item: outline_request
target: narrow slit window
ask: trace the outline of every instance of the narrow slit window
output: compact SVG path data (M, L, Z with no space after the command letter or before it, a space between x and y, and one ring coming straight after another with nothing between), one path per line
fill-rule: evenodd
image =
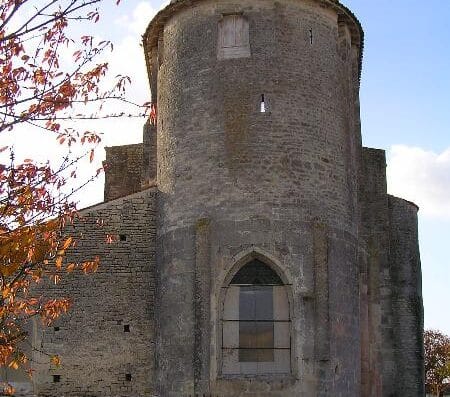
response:
M263 93L261 96L260 111L261 113L265 113L266 111L266 107L264 95Z
M313 29L311 29L313 28L309 29L309 37L310 43L312 46L314 37L313 34Z

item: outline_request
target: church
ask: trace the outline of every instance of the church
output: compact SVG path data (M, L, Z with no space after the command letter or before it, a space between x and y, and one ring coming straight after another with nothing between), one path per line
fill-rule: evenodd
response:
M92 254L101 256L99 272L89 277L69 275L50 293L74 298L74 307L50 328L34 330L33 344L43 351L61 356L62 366L54 367L40 352L34 352L33 390L37 396L144 397L212 397L235 396L260 397L423 397L423 313L416 205L386 193L385 151L362 146L359 106L359 92L364 40L363 29L353 13L337 0L174 0L154 17L142 38L156 118L144 126L142 144L106 148L105 202L82 210L74 233L81 237L73 260ZM111 244L104 242L106 233L117 237Z

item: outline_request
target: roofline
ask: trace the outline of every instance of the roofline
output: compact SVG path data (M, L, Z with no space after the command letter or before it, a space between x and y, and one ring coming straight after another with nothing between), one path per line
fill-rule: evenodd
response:
M388 194L388 197L392 199L394 199L398 201L403 202L403 203L415 208L417 212L420 210L420 207L415 203L409 200L399 197L395 196L391 194Z
M135 198L141 195L144 195L153 191L157 191L157 186L158 185L154 184L149 186L144 189L134 193L121 196L111 200L99 202L89 206L79 209L78 212L81 215L86 215L93 211L101 210L112 205L116 204L121 201Z
M143 41L143 45L148 76L150 77L151 68L149 56L148 47L152 48L157 44L160 33L162 31L166 21L174 14L181 9L187 8L198 2L205 1L203 0L172 0L172 2L164 8L158 12L150 22L145 32L142 37ZM353 22L356 28L351 32L353 37L356 36L359 42L359 80L361 78L364 44L364 32L361 23L351 10L337 0L315 0L315 1L329 6L337 11L338 15L342 16L349 21Z

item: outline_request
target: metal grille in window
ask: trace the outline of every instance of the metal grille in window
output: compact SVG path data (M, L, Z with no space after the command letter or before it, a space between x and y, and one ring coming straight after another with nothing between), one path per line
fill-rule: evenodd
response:
M290 326L289 305L286 288L278 275L269 267L260 261L253 260L240 269L227 287L222 320L222 346L223 358L222 373L228 374L290 373Z

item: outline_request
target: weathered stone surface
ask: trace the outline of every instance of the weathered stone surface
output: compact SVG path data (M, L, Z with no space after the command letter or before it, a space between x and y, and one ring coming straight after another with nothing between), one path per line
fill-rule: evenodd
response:
M210 254L213 277L210 297L204 297L212 300L210 374L202 383L210 382L209 393L222 395L227 390L221 373L220 316L221 301L220 294L226 276L241 252L249 252L249 257L266 252L275 259L292 289L294 327L292 331L292 376L296 380L283 387L286 395L310 395L312 390L319 395L359 395L360 368L358 275L356 257L358 221L357 210L357 160L360 138L357 109L359 42L351 38L352 23L341 19L334 9L303 2L270 3L256 1L224 2L199 2L174 14L166 23L160 34L164 45L158 59L162 58L158 72L158 166L157 183L160 192L158 210L158 270L161 274L161 321L159 331L171 344L161 341L160 354L166 366L159 371L158 382L160 395L180 395L193 388L195 375L188 366L192 358L179 356L180 349L195 356L195 310L192 306L195 254L194 229L198 218L210 218ZM222 14L241 13L249 23L250 57L217 60L218 24ZM256 380L245 387L247 393L276 391L269 383ZM315 237L314 228L317 219L330 229L326 238L318 236L317 253L313 249ZM168 286L175 282L184 286L185 301L177 303ZM306 310L303 295L311 295L313 310ZM260 98L264 93L265 112L260 112ZM177 370L177 384L169 377ZM315 342L305 340L305 335L311 335ZM339 366L339 377L334 374L335 366ZM311 342L315 353L310 355ZM314 37L310 43L310 28Z
M423 381L424 372L423 365L424 352L423 347L423 310L421 280L421 271L417 227L417 205L396 197L388 196L389 200L390 230L390 244L389 261L391 270L392 290L392 330L395 365L395 390L394 395L424 396L425 392Z
M143 153L141 174L141 184L143 188L154 185L156 180L157 164L157 143L156 126L151 124L150 121L147 121L143 129Z
M144 38L152 97L158 108L158 126L145 125L143 144L108 149L106 158L111 164L106 176L105 200L129 195L85 210L87 222L75 226L85 234L75 258L99 252L104 265L94 278L67 278L56 292L73 294L76 304L70 315L61 321L61 331L46 330L35 340L48 350L60 353L65 366L58 370L40 366L35 381L39 395L96 396L235 396L420 397L423 389L422 317L416 207L386 194L385 157L383 151L361 147L359 111L359 83L362 35L358 21L336 0L300 0L187 1L179 0L157 15ZM272 268L284 283L289 300L290 374L230 377L222 372L222 314L225 289L239 268L255 258ZM249 35L235 40L246 47L218 52L220 20L234 14ZM130 237L107 247L101 234L106 230ZM98 216L106 220L102 233L95 227ZM50 374L61 374L60 382L52 385ZM233 32L226 30L226 42L233 42ZM149 185L154 188L131 194ZM130 332L123 332L123 325L130 325ZM266 112L260 112L263 97Z
M132 145L117 146L111 147L106 147L105 174L104 201L108 201L134 193L141 191L141 185L143 165L143 144L134 144Z
M48 354L59 354L63 363L60 368L48 367L49 358L35 351L34 358L37 371L33 379L36 394L44 396L153 396L154 341L154 290L156 211L156 190L150 189L142 192L92 207L81 212L82 218L75 224L75 235L83 234L75 253L69 259L75 261L99 255L101 259L101 265L95 274L87 276L76 274L66 275L60 284L43 287L46 295L55 296L70 296L75 302L68 316L63 316L49 329L35 328L34 345ZM119 240L110 244L106 242L106 234L118 236ZM60 383L54 383L53 375L60 375ZM131 381L127 381L127 374L131 375Z
M362 383L364 395L371 396L385 395L390 396L395 380L391 369L395 366L392 344L392 332L391 277L388 257L389 253L389 223L388 198L386 192L386 162L384 150L363 148L363 156L360 192L362 203L361 219L362 227L361 234L362 240L360 258L360 269L361 285L360 289L361 303L362 362Z

